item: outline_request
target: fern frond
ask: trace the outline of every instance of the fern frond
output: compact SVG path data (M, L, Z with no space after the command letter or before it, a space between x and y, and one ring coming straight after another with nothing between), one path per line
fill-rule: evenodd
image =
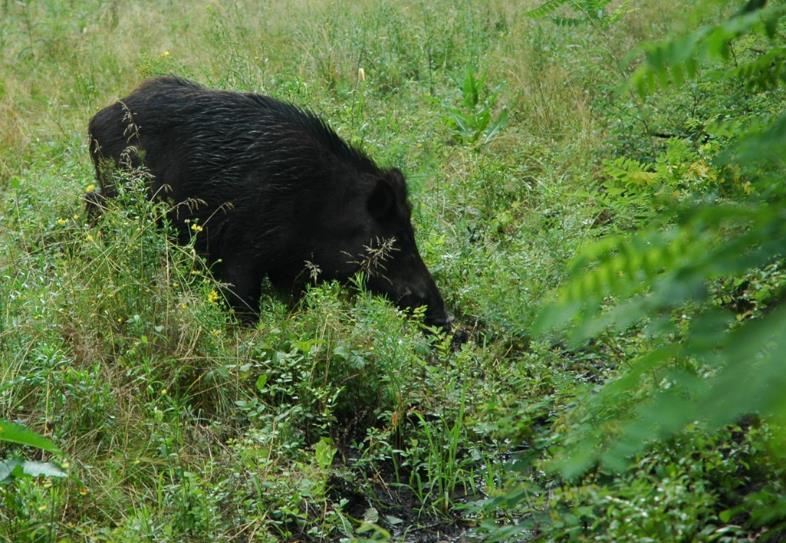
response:
M786 160L786 112L768 126L762 130L746 135L737 146L721 157L726 163L754 163L781 162Z
M709 378L700 378L689 372L673 372L670 377L670 387L660 391L648 402L641 406L624 426L610 448L598 458L605 465L613 469L623 468L630 456L641 451L646 444L654 440L670 436L691 422L701 420L709 430L716 429L733 421L744 414L771 410L772 406L780 406L783 387L786 382L786 309L781 308L766 319L750 321L730 334L723 334L728 328L728 321L719 321L720 328L707 335L715 341L711 350L694 342L684 346L682 355L695 357L700 361L720 370Z
M556 25L562 27L576 27L580 25L586 20L573 17L556 16L552 18L552 22Z
M684 37L668 41L651 44L644 47L645 62L636 71L631 78L630 84L643 96L650 93L659 87L681 84L685 79L694 77L700 62L708 60L729 61L732 42L742 35L757 30L763 31L769 37L773 37L778 22L786 13L786 6L780 5L764 8L738 15L718 25L702 27Z
M781 85L786 79L786 47L776 47L763 54L754 61L740 66L732 71L733 75L743 83L749 90L756 91L765 91L774 89Z
M537 7L525 13L527 16L534 19L541 19L550 15L564 5L570 3L572 0L547 0Z
M527 12L527 16L534 19L542 19L552 15L551 19L556 25L564 27L574 27L593 20L600 20L606 18L606 7L610 4L610 0L547 0L537 7ZM576 12L580 13L583 17L570 17L554 15L559 9L568 4ZM623 4L616 9L610 21L616 21L620 16L627 2L623 2Z
M567 282L556 291L554 302L546 306L534 323L536 331L571 328L570 341L579 343L611 326L620 331L651 314L672 309L692 300L700 300L707 292L703 285L707 279L739 273L765 263L778 253L777 247L786 247L786 228L780 226L782 222L777 216L758 206L716 205L694 208L687 223L642 232L632 237L615 237L601 240L582 249L570 266ZM620 300L636 296L635 303L620 306L608 312L603 311L601 301L610 296Z

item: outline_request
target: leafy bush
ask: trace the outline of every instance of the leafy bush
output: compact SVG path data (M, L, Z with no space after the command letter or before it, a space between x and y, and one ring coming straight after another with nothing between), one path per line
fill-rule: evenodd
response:
M746 319L714 300L712 286L722 278L733 278L751 274L782 259L786 240L783 217L786 212L786 195L782 185L784 147L782 115L778 111L757 127L734 138L721 139L711 167L721 173L718 181L742 185L731 201L720 191L689 187L689 198L669 204L674 211L674 221L658 221L632 236L612 236L585 247L570 266L568 283L558 290L556 300L541 315L537 326L542 330L569 326L572 343L578 344L605 331L621 332L640 322L651 350L632 361L624 376L605 386L585 407L585 423L569 435L570 451L561 466L565 475L580 473L597 460L618 469L648 442L669 437L693 421L700 421L711 430L755 411L774 421L784 416L780 399L786 332L785 312L774 299L769 313L757 319ZM737 13L718 25L703 27L682 38L646 47L645 62L633 77L633 84L643 93L657 84L678 84L695 73L702 62L730 60L733 44L762 32L767 40L755 40L766 56L779 49L778 22L786 11L778 5ZM738 79L747 89L771 88L773 80L755 58L725 71L723 76ZM651 178L656 172L637 173L633 162L616 162L616 179ZM690 183L690 171L665 170L679 183ZM660 177L657 187L669 187L669 181Z

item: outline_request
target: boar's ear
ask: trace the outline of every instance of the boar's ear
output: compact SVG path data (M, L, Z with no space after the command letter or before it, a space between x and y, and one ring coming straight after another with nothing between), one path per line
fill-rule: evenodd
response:
M407 190L406 183L403 173L397 168L391 168L387 173L386 178L389 179L394 189L399 192L406 198L406 194Z
M367 202L367 206L370 213L373 217L379 220L383 220L387 218L391 215L395 208L396 197L394 189L387 178L382 178L377 181L376 185L372 191Z

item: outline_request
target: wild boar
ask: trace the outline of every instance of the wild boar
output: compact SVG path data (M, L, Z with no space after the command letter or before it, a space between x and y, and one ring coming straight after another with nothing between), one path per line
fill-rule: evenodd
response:
M148 80L128 96L98 112L89 123L90 150L101 190L87 196L88 211L95 215L103 200L116 195L111 169L144 167L149 173L149 195L189 204L174 206L169 218L185 241L197 230L196 248L211 262L216 277L229 285L228 298L240 317L251 318L258 313L262 277L267 276L275 287L291 290L301 289L310 270L321 280L346 281L361 269L367 272L367 289L383 295L402 308L426 307L426 323L445 327L449 321L440 292L416 247L405 178L397 168L379 168L364 152L346 143L322 119L310 112L267 96L207 89L178 77L162 77Z

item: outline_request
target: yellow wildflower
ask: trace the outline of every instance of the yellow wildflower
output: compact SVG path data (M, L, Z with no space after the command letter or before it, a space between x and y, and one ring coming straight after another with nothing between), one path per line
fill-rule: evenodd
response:
M81 487L79 490L80 495L85 496L89 493L89 489L85 487Z
M92 235L88 233L85 239L89 242L93 242L94 240L93 236Z
M203 229L203 227L195 223L191 225L191 230L197 233L201 232Z
M58 218L56 222L57 222L57 224L62 226L68 222L67 219L63 218Z
M219 300L219 295L215 289L213 289L207 294L207 299L209 303L215 303Z
M87 193L91 193L95 191L96 187L95 184L92 183L86 186L85 190Z
M169 50L165 50L160 53L160 57L163 58L168 58L171 54Z

